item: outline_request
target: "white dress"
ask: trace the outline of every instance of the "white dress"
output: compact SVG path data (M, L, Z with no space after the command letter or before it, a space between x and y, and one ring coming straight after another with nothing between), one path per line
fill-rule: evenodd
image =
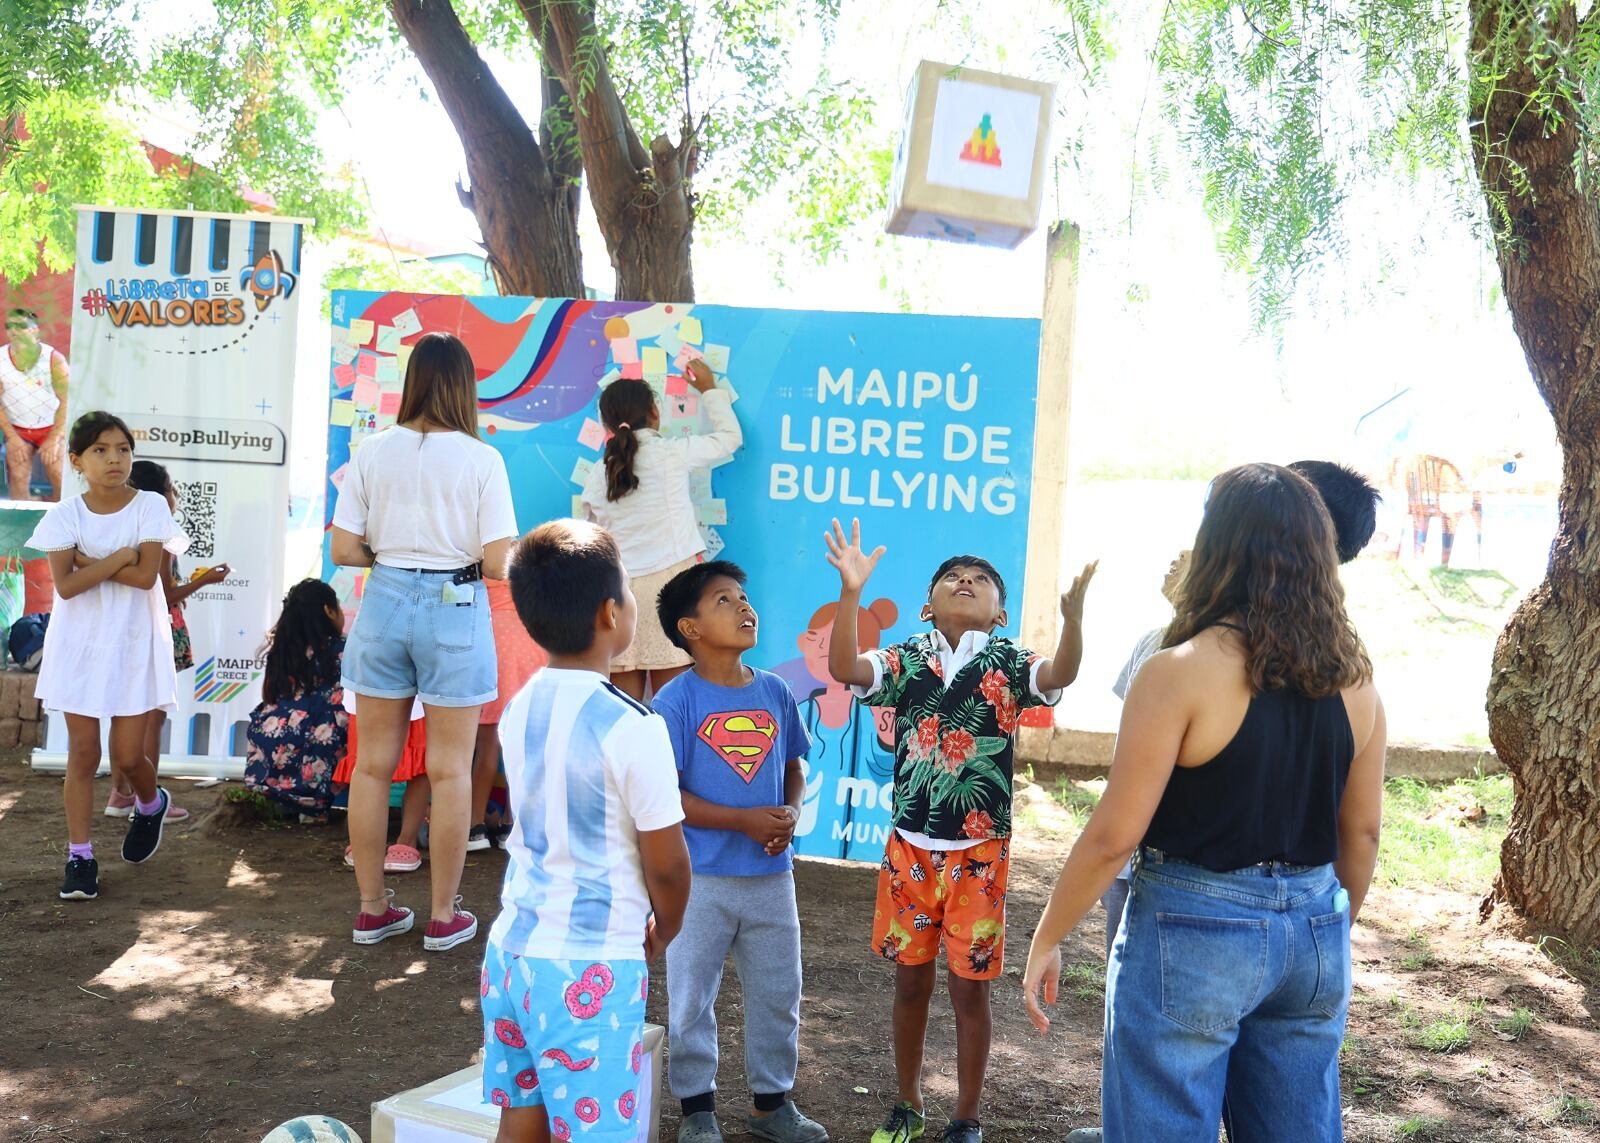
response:
M68 600L56 593L35 694L45 709L99 718L135 715L158 709L171 713L176 710L176 676L170 620L160 579L150 590L107 581ZM104 558L119 549L155 541L176 555L188 547L162 495L141 491L119 512L103 515L89 511L81 495L51 507L26 545L43 552L78 549L91 558Z

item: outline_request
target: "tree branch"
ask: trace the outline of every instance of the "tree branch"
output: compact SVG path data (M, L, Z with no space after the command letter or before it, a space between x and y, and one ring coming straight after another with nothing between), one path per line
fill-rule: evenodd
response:
M1600 351L1594 323L1600 308L1600 241L1600 208L1577 177L1584 140L1581 109L1560 104L1561 95L1551 94L1554 115L1543 114L1535 101L1550 87L1537 70L1547 42L1570 47L1580 31L1574 4L1557 5L1543 24L1533 20L1508 25L1507 6L1494 0L1472 0L1472 67L1501 76L1496 84L1486 84L1469 114L1481 127L1471 133L1474 158L1487 197L1503 202L1506 218L1496 241L1506 298L1535 382L1555 418L1558 435L1589 421L1600 396Z
M581 296L583 287L576 228L577 181L561 158L546 155L538 139L482 59L449 0L388 0L388 7L403 36L428 75L461 141L472 186L458 188L458 197L478 220L490 266L503 292L552 297Z
M598 215L609 225L622 220L639 189L641 174L649 160L612 80L590 0L559 0L542 5L543 16L554 43L554 54L561 64L560 74L574 109L574 122L582 147L584 168L589 177L590 194Z
M473 159L471 138L482 135L495 135L510 138L525 137L530 159L543 169L544 162L530 128L483 60L461 24L450 0L390 0L389 7L396 23L433 84L443 106L466 150L470 172Z

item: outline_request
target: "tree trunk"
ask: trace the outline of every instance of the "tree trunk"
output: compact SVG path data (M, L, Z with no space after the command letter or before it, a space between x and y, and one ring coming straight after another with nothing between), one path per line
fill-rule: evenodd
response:
M609 73L602 38L594 19L592 0L519 0L524 16L543 49L547 68L561 79L573 106L572 120L580 145L590 198L617 277L617 299L663 302L694 301L691 255L694 215L691 185L698 155L694 126L686 116L679 144L658 136L646 150L628 116Z
M390 0L389 7L395 22L428 75L463 145L471 187L460 191L463 202L477 217L491 269L501 293L545 297L584 297L584 291L577 225L579 200L574 158L565 153L547 154L478 53L448 0ZM548 145L560 142L560 117L547 116L540 133Z
M1567 107L1553 128L1527 103L1539 80L1529 65L1530 31L1500 23L1526 8L1492 0L1472 0L1474 66L1483 72L1496 37L1514 36L1511 50L1502 41L1498 58L1522 61L1496 83L1475 85L1472 136L1476 162L1491 211L1502 202L1511 222L1499 237L1497 255L1509 309L1536 385L1552 414L1564 460L1557 533L1546 578L1520 605L1497 643L1488 695L1489 732L1497 754L1514 778L1515 804L1495 889L1485 908L1503 899L1542 931L1559 933L1584 945L1600 945L1600 208L1574 176L1581 143L1577 113ZM1569 3L1555 5L1548 30L1569 45L1579 25L1575 8Z

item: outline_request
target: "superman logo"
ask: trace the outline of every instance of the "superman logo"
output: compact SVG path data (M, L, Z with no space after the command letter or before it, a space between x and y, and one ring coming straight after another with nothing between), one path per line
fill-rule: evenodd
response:
M698 737L709 746L747 783L751 782L769 755L775 742L778 728L770 713L764 710L747 710L708 715L698 730Z

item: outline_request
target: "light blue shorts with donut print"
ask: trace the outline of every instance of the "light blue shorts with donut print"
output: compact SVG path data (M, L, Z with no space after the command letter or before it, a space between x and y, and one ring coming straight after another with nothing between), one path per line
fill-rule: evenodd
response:
M492 941L487 943L479 988L485 1033L484 1100L502 1108L546 1107L553 1140L581 1139L593 1143L630 1143L639 1136L637 1114L649 969L644 960L551 960L506 953Z

